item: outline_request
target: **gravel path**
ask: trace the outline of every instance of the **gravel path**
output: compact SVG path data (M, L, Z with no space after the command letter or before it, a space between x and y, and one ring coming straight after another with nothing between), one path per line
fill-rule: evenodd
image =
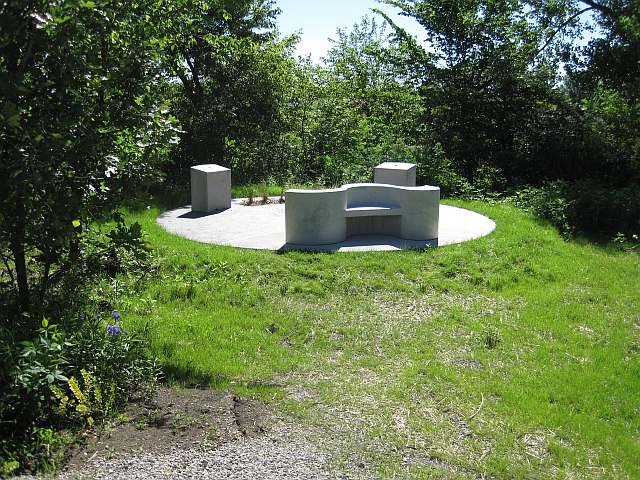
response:
M329 471L325 455L299 439L292 438L291 432L281 428L261 437L241 439L214 449L203 446L191 448L176 447L165 453L140 452L131 454L120 454L110 458L96 458L88 462L79 470L65 472L57 478L61 480L74 479L122 479L126 480L149 479L234 479L242 480L275 479L346 479L350 477Z
M112 459L103 459L88 464L79 472L66 472L60 479L86 478L105 479L205 479L300 479L304 478L323 479L338 478L327 473L324 468L325 459L316 453L307 449L276 445L266 438L243 441L228 445L216 450L209 450L200 448L191 450L175 450L168 454L158 454L146 453L122 456Z

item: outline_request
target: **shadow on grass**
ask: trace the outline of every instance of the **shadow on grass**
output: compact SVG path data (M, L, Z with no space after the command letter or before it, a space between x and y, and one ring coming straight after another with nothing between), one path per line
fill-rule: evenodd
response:
M583 232L579 231L571 234L563 234L561 230L551 221L534 213L532 213L536 225L543 228L552 228L562 237L565 242L574 244L580 246L592 246L605 253L610 254L640 253L640 243L625 241L616 242L611 235L600 232Z
M438 239L426 240L408 240L393 236L381 235L358 235L351 236L342 242L333 244L319 245L306 245L287 243L277 250L279 254L296 251L298 252L317 253L333 253L337 252L342 248L364 248L383 251L387 247L392 247L399 250L419 250L426 251L438 246Z
M176 208L176 206L189 205L191 200L188 191L184 190L164 191L141 193L129 198L123 203L123 207L133 213L138 213L145 210L149 207L159 208L164 211Z
M171 384L177 384L191 388L206 388L223 389L228 388L231 382L229 377L218 373L208 372L203 371L195 367L180 365L169 362L163 364L162 369L164 373L164 382Z

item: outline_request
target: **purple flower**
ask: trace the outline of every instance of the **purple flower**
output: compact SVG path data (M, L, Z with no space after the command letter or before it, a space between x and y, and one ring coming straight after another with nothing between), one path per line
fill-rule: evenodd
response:
M122 328L117 325L108 325L107 328L107 333L108 335L119 336L121 333L122 335Z
M100 318L102 317L102 313L100 312L96 312L96 318Z
M122 317L121 316L118 311L114 311L113 313L112 311L111 317L116 320L118 320Z

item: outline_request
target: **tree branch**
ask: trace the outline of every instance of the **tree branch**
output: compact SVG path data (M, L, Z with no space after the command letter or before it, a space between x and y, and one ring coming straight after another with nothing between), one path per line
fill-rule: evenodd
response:
M180 80L183 85L186 94L189 99L194 107L196 104L196 96L194 91L192 82L188 78L186 75L179 67L176 63L173 63L173 70Z
M597 10L605 16L616 17L618 16L614 10L608 6L597 3L592 0L579 0L580 2L590 6L593 9Z
M191 72L191 75L194 88L194 93L196 98L201 99L203 95L203 90L200 82L199 73L199 69L197 63L197 57L194 56L193 61L191 60L190 56L185 53L183 53L186 62Z
M559 32L561 31L569 24L575 19L587 11L595 9L595 7L588 7L576 13L563 22L553 33L547 40L542 47L538 50L534 56L534 58L536 57L545 50Z

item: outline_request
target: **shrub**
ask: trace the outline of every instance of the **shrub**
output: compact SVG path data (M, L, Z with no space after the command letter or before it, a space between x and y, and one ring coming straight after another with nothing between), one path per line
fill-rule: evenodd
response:
M590 179L572 182L562 181L553 181L538 188L530 187L522 190L509 200L521 206L531 209L536 215L548 220L557 227L564 236L571 236L577 234L595 234L604 235L610 238L621 235L627 238L633 238L640 233L640 192L633 186L619 187L606 184Z
M466 178L457 172L450 159L446 156L442 147L438 142L431 148L417 149L415 160L417 164L418 184L428 184L440 187L442 196L469 196L472 192L472 187Z
M125 402L133 395L147 393L147 389L155 384L159 375L159 370L154 359L150 357L147 347L142 335L125 331L117 324L121 319L119 312L113 312L109 321L115 323L105 326L102 313L95 316L87 316L79 330L73 335L68 354L68 361L75 376L80 376L83 368L92 375L103 392L115 386L116 393L115 400L117 406L121 406Z
M68 365L65 356L66 350L69 346L64 334L56 325L52 325L45 319L34 340L17 342L11 332L5 330L0 335L0 468L8 473L18 469L31 468L42 468L51 462L52 455L50 445L56 442L53 433L42 427L52 422L51 410L56 400L50 386L55 385L64 385L68 379L65 375Z
M60 457L55 450L64 445L58 432L61 427L74 427L90 425L108 418L133 395L147 395L155 384L159 374L155 361L149 356L145 342L138 334L127 332L116 324L105 325L101 314L90 318L81 316L75 332L67 334L45 319L33 340L19 342L7 331L0 332L0 469L10 473L16 470L42 470L55 465ZM118 322L121 316L114 311L109 321Z

